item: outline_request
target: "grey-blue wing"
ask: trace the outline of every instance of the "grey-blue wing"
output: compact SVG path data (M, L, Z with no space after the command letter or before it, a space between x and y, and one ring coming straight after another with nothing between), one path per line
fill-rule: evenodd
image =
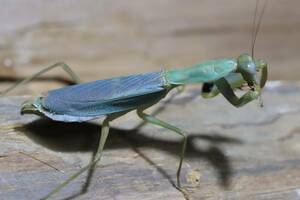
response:
M42 107L50 113L57 115L64 115L82 117L91 117L132 110L140 106L152 105L165 96L167 92L165 80L161 72L148 73L128 76L96 81L87 83L70 86L59 89L49 91L47 95L43 99Z

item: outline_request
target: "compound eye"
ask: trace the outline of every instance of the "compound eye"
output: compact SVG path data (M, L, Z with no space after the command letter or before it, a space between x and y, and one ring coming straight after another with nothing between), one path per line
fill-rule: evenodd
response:
M247 72L248 70L251 74L255 74L256 72L256 66L254 62L250 62L252 63L248 63L247 68Z

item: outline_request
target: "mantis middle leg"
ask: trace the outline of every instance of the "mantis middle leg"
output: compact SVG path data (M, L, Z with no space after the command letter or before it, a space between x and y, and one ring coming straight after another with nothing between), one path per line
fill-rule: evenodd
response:
M81 82L79 78L71 69L68 65L62 62L58 62L60 63L57 63L45 68L38 72L18 82L7 89L1 92L0 91L0 96L3 96L7 94L7 93L20 86L28 83L39 76L55 68L60 67L68 74L75 83L79 83Z
M177 171L177 187L180 188L180 174L183 161L186 149L187 139L185 132L185 131L182 130L172 125L158 119L150 115L144 113L143 110L137 110L137 113L139 117L145 121L150 123L167 129L173 131L173 132L178 134L183 137L182 146L179 165Z

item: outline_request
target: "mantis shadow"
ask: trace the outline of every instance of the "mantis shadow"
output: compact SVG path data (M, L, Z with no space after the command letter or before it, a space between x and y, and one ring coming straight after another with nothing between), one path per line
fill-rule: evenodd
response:
M93 157L97 148L100 135L101 126L93 123L83 122L85 123L63 123L42 118L18 128L17 129L25 134L29 138L35 142L45 147L54 151L65 152L93 152ZM220 136L220 135L212 133L201 134L197 133L188 134L186 154L185 159L191 159L195 158L207 161L215 170L218 177L219 183L222 187L226 188L230 185L231 179L233 173L231 164L228 158L223 152L220 146L222 144L242 144L242 142L234 138ZM126 130L111 128L109 137L105 149L122 149L131 148L143 158L151 165L157 169L172 185L175 185L173 179L175 175L170 175L161 167L152 161L149 157L139 150L140 147L148 147L159 150L178 157L181 146L181 141L171 141L167 139L159 139L147 136L137 129L130 130ZM85 184L79 193L67 198L68 199L72 199L87 192L94 169L93 167L89 172ZM196 140L201 140L206 141L210 146L206 148L201 148L195 145Z

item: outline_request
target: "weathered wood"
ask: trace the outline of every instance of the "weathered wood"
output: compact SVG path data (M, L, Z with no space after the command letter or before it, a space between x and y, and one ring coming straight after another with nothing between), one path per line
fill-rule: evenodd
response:
M170 100L171 96L152 110L163 108L157 116L186 130L189 134L188 150L183 167L182 181L192 200L205 199L299 199L300 183L300 150L299 141L300 125L300 84L292 83L270 82L264 92L263 96L265 107L260 108L257 101L240 109L236 109L230 105L221 97L209 100L199 98L200 88L192 87ZM67 124L54 122L31 115L21 116L19 112L19 105L30 97L6 97L0 99L0 199L36 199L40 198L88 162L96 145L100 127L97 121L89 123L79 123ZM174 183L180 145L178 137L166 130L149 125L133 130L141 122L133 112L113 122L108 144L105 150L104 157L94 170L89 183L84 175L74 181L53 199L62 199L72 196L78 199L110 199L125 200L184 199L181 193L176 190L171 184ZM87 192L81 195L76 196L81 189L89 184ZM40 161L46 162L60 171L48 166ZM42 161L34 160L32 156Z

